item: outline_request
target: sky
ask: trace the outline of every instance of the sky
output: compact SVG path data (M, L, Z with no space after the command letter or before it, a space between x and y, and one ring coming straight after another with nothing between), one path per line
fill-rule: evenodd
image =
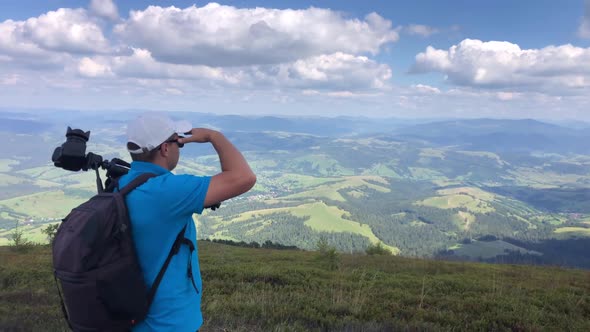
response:
M208 2L156 0L98 0L84 1L62 0L2 0L0 4L0 110L32 109L109 110L139 109L165 111L190 111L223 114L259 115L352 116L411 118L527 118L554 120L590 121L590 0L520 0L470 1L466 0L362 1L230 1Z

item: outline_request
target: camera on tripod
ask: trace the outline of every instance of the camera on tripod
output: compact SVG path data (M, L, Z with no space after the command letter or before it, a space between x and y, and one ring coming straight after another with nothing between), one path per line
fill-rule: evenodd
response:
M86 143L90 137L90 131L85 132L80 129L73 129L68 126L66 134L66 141L59 147L54 150L52 157L55 166L71 171L87 171L91 169L96 170L97 180L97 190L99 193L104 191L111 192L114 190L115 180L129 172L130 164L121 159L115 158L111 160L106 160L100 155L90 152L86 155ZM104 186L100 177L99 168L106 170L106 178Z
M90 131L85 132L80 129L73 129L68 126L66 134L66 141L60 146L55 149L52 156L52 160L55 166L70 171L87 171L91 169L95 170L96 174L97 193L108 192L113 192L117 185L117 179L122 176L128 173L131 165L125 161L117 158L110 160L106 160L100 155L90 152L86 155L86 143L90 137ZM98 169L101 168L107 171L104 186ZM204 207L215 211L222 203L218 203L211 206Z

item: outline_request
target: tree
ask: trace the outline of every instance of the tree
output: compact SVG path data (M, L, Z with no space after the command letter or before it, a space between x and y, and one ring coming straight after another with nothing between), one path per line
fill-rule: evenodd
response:
M32 247L33 243L24 238L24 234L23 230L19 227L19 223L17 220L15 228L11 235L10 236L11 241L12 239L13 246L13 250L18 251L27 251Z
M52 245L56 235L57 231L58 227L59 229L59 224L51 224L46 227L47 228L42 229L42 232L47 235L48 240L50 245Z
M323 236L321 236L316 245L317 249L319 253L318 260L324 263L328 270L334 270L338 268L339 262L339 256L337 252L335 247L329 245L327 239Z
M378 243L374 245L372 244L369 245L365 251L367 255L391 255L391 252L385 248L383 247L381 242L378 242Z

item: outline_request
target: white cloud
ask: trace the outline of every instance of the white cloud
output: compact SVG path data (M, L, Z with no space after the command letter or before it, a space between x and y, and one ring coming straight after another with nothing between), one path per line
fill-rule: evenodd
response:
M367 96L390 88L391 68L371 58L386 44L398 40L397 29L392 29L391 22L372 12L363 19L346 18L343 14L328 9L282 10L261 8L241 9L212 3L204 7L193 6L185 9L153 7L131 13L128 19L118 17L116 5L111 1L91 1L88 10L63 8L21 21L8 20L0 23L0 65L5 74L18 74L28 78L43 75L48 78L59 75L59 86L67 88L69 78L73 87L85 86L81 80L93 81L105 91L111 86L121 90L121 85L139 81L186 81L179 90L187 94L186 84L204 88L232 87L240 89L256 89L319 90L322 96ZM110 25L97 16L115 19L115 13L120 23L114 27L115 35L104 30ZM111 45L116 45L119 51L115 51ZM185 57L188 61L175 61Z
M95 14L102 17L115 21L119 18L119 16L117 7L112 0L92 0L90 4L90 10Z
M513 100L519 97L520 95L519 93L509 92L502 91L497 93L497 97L499 100L508 101Z
M148 50L140 49L134 49L132 56L119 56L114 58L112 62L113 69L118 75L132 77L138 77L160 79L164 78L194 80L202 79L205 80L213 80L223 82L230 84L236 84L240 82L239 72L235 73L231 73L222 69L199 65L193 66L162 63L155 60L152 55Z
M411 87L417 91L422 93L437 94L441 93L440 89L428 85L418 84L416 85L412 85Z
M87 77L101 77L108 76L112 75L112 73L109 66L100 63L88 57L83 57L79 62L78 67L78 71L80 75Z
M109 45L108 41L104 36L100 27L89 17L84 9L70 9L62 8L55 11L51 11L36 18L30 18L21 25L20 38L31 41L40 47L51 51L75 53L104 53L108 52Z
M353 54L377 54L383 45L398 40L398 34L391 26L391 22L374 13L367 15L364 20L352 19L345 19L342 14L327 9L311 8L304 10L282 10L261 8L243 9L211 3L203 7L194 6L183 9L172 7L164 8L153 5L142 11L132 11L128 20L116 26L115 31L122 39L133 45L150 51L154 58L160 61L183 64L202 64L212 66L231 66L273 64L290 62L303 58L338 52Z
M425 25L416 24L412 24L408 26L404 29L410 34L413 35L419 35L424 37L428 37L439 32L438 29Z
M21 21L16 21L8 20L0 23L0 55L3 61L11 63L15 65L28 64L37 68L51 66L57 66L62 64L64 60L64 56L45 50L29 39L25 37L25 23Z
M300 93L305 96L323 96L339 98L360 98L358 97L366 98L364 97L372 98L384 96L380 93L360 93L349 91L334 91L324 92L316 90L304 90Z
M428 46L426 51L416 55L415 63L411 71L415 73L432 72L439 72L445 74L451 82L460 85L494 88L511 87L525 89L539 89L545 91L553 90L563 93L564 85L580 88L589 87L590 67L590 48L581 48L570 45L550 46L540 49L521 49L517 44L496 41L484 42L477 40L465 39L457 45L454 45L447 50L441 50Z
M129 78L150 79L154 80L165 79L191 80L216 81L228 84L236 84L240 82L239 71L232 73L222 69L204 66L177 65L157 62L151 55L149 51L142 49L134 49L131 55L108 57L110 56L96 56L92 58L85 57L80 60L77 69L78 74L87 77L102 77L115 75L119 78Z
M105 53L109 51L109 43L102 33L101 28L88 17L86 11L82 9L62 9L51 11L38 17L30 18L25 21L19 21L7 20L0 23L0 60L10 64L12 68L21 67L37 70L46 70L50 68L63 68L69 65L78 54Z
M363 56L355 56L338 52L333 54L316 56L305 59L298 60L292 63L279 65L278 74L276 77L281 85L309 88L319 88L340 90L381 89L387 86L387 82L392 76L391 69L386 65L378 63Z
M291 88L310 91L315 90L322 90L325 96L330 91L340 92L345 91L353 91L356 96L362 96L359 91L374 90L383 90L388 88L392 70L386 65L377 63L363 56L356 56L340 53L313 57L284 64L246 67L212 67L200 65L185 65L162 63L155 60L149 51L142 49L133 49L133 53L128 56L120 56L110 57L106 56L84 57L78 63L76 70L79 75L91 78L104 77L133 78L157 80L166 79L200 81L201 86L213 83L244 88Z
M182 90L175 88L166 88L165 91L168 94L177 96L182 95L184 94Z
M19 75L15 74L12 74L8 75L0 76L0 84L5 85L15 85L19 84L22 80L22 77Z

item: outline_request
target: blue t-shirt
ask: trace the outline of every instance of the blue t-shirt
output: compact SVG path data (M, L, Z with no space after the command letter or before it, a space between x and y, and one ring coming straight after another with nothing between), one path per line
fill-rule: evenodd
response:
M139 260L147 285L151 286L164 263L179 232L187 225L185 236L196 244L196 228L192 218L193 213L203 212L205 198L211 178L207 176L177 175L155 164L146 162L132 162L130 171L120 179L119 188L123 187L140 174L145 173L153 173L159 176L150 179L127 195L126 200L132 226L132 232ZM181 331L195 331L202 325L203 321L200 305L201 301L202 286L197 247L191 256L188 246L182 245L179 253L173 257L158 288L146 319L133 328L133 332L154 331ZM197 294L187 273L189 257L192 263L193 276L199 293Z

